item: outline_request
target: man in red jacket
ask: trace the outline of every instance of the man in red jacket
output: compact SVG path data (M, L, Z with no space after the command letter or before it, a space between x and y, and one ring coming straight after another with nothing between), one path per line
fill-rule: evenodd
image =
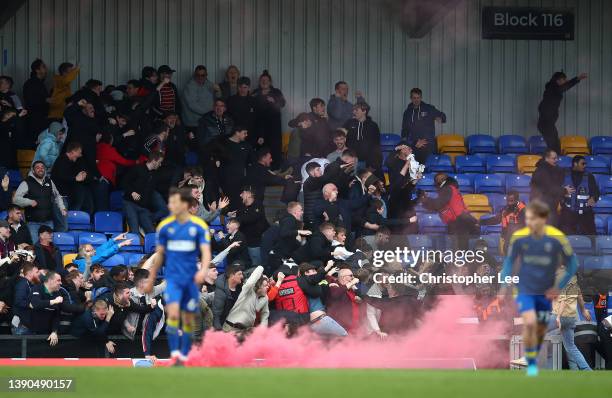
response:
M329 296L327 304L328 308L328 315L338 322L349 334L353 334L358 331L361 321L361 312L360 307L361 299L357 294L357 286L359 279L354 276L350 268L344 268L339 270L337 284L330 284L329 292Z

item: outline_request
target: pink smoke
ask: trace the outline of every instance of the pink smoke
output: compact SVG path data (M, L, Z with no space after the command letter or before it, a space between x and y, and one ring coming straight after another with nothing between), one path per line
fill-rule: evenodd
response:
M434 310L425 315L420 326L415 330L400 336L390 336L385 342L373 337L367 338L352 336L342 339L325 342L305 328L301 329L298 336L287 339L281 326L270 328L258 328L239 345L233 335L221 332L207 332L203 344L191 350L187 366L220 367L291 367L314 368L473 368L485 368L505 366L508 356L507 342L496 341L490 338L504 333L504 322L489 322L482 324L459 324L459 317L473 317L472 299L465 296L443 296Z

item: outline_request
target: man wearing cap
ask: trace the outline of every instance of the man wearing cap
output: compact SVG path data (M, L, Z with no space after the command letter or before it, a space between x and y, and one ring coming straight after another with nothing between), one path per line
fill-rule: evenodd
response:
M26 218L31 237L38 237L38 229L42 224L54 227L54 205L59 209L63 218L67 216L67 211L61 196L55 185L47 175L45 166L42 162L38 161L33 163L32 168L28 176L18 187L15 193L14 202L17 205L25 208Z
M16 245L11 237L11 231L9 223L5 220L0 220L0 267L17 259L13 254L16 249Z
M245 128L248 132L248 141L253 147L265 145L263 137L257 135L255 130L256 112L256 99L250 95L250 79L247 77L242 77L238 79L238 93L228 98L227 103L228 112L233 120L235 126L239 125Z
M33 161L42 161L48 170L50 170L59 155L66 136L65 131L65 126L58 122L52 122L49 127L49 128L40 133L38 139L39 143L34 156Z
M159 110L162 112L180 112L180 106L177 87L171 82L172 76L175 71L167 65L163 65L158 68L157 72L160 80L163 84L159 90Z

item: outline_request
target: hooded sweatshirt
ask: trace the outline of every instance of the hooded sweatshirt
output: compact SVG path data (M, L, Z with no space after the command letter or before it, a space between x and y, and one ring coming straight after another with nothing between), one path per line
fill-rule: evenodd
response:
M379 171L382 166L382 152L380 146L380 131L378 125L368 116L365 121L361 122L354 118L347 121L343 126L347 131L347 147L355 151L359 160L365 161L367 166Z
M39 134L38 139L39 143L34 156L33 161L42 161L48 170L50 170L56 160L59 156L65 140L57 141L57 133L52 133L48 128Z
M414 145L420 139L426 139L430 143L434 142L435 136L435 119L439 117L444 124L446 121L446 115L442 112L438 110L432 105L422 102L417 108L410 102L403 115L401 136L408 139L410 146Z

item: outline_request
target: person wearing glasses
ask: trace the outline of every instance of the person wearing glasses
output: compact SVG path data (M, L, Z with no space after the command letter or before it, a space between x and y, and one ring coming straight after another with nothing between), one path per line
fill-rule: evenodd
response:
M585 170L587 165L586 159L581 155L577 155L573 157L571 169L566 171L563 186L565 189L565 195L562 202L560 218L560 228L566 235L596 235L596 230L595 219L593 209L600 196L600 192L595 179L593 175Z
M350 334L353 334L358 331L361 323L362 313L360 306L362 299L358 295L357 286L359 279L355 277L349 266L345 267L340 267L337 278L337 283L331 283L329 289L329 293L327 301L327 314L332 318Z
M207 68L203 65L198 65L195 69L192 77L185 86L182 95L182 118L187 131L193 132L197 129L199 121L205 114L213 109L213 103L215 96L215 88L218 89L217 85L208 80L208 75Z

